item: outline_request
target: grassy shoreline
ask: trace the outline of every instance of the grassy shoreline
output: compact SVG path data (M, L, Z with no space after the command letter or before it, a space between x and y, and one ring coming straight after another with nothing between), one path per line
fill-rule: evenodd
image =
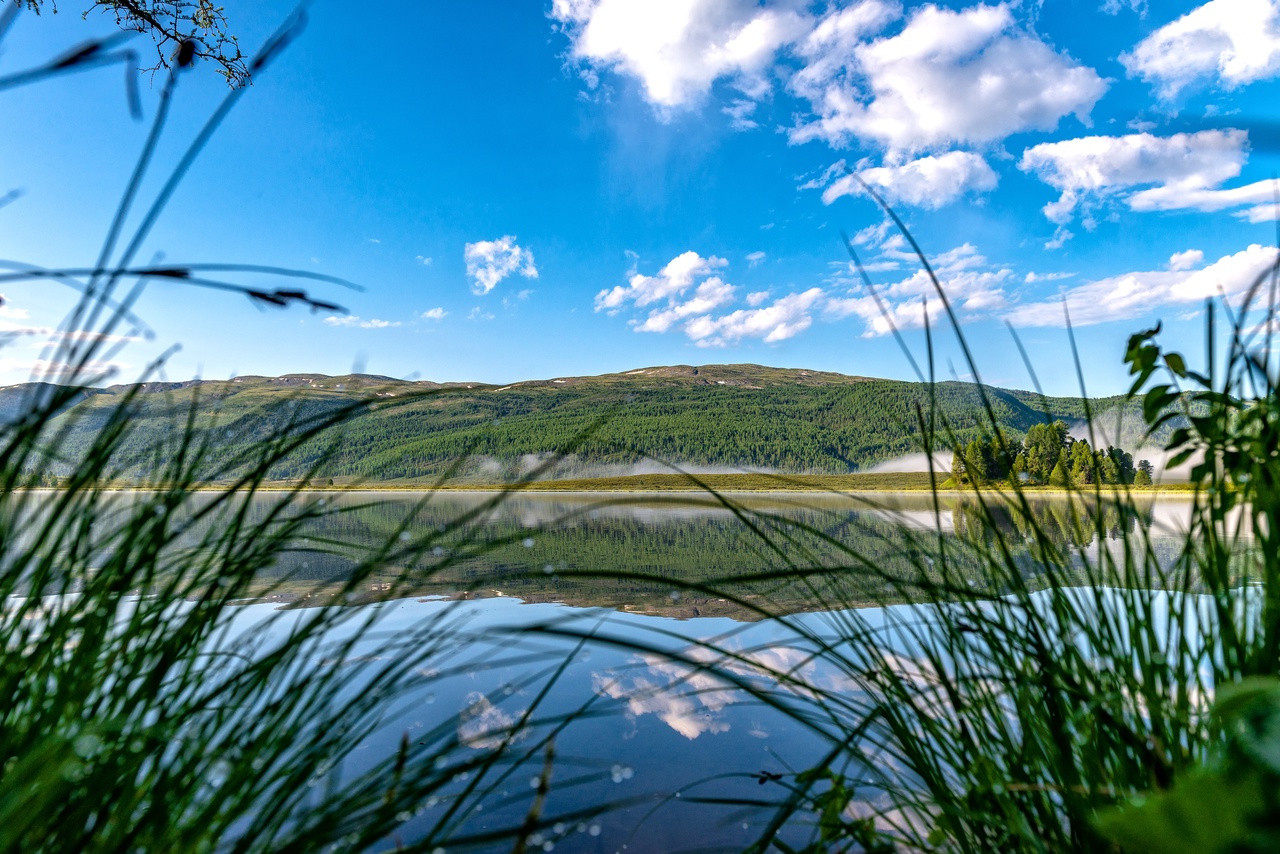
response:
M927 493L933 490L948 494L974 494L971 487L954 488L942 486L948 479L938 473L935 487L927 472L830 475L714 474L704 475L660 474L536 481L527 483L493 483L453 482L444 484L422 481L380 482L336 481L332 484L307 484L307 491L344 493L355 492L417 493L432 491L463 492L577 493L617 494L678 492L683 493ZM1150 487L1102 487L1105 493L1128 491L1134 494L1191 493L1194 485L1177 482L1157 484ZM1019 489L1028 494L1058 495L1092 495L1093 487L1023 486ZM258 487L259 491L297 490L297 482L270 482ZM101 489L127 491L152 489L157 487L128 484L102 485ZM229 484L211 483L195 488L199 490L224 490ZM981 488L984 493L996 493L1007 489L993 484Z

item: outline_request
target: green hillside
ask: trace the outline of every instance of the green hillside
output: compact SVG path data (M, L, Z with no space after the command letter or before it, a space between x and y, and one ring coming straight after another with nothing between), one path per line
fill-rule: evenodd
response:
M703 470L764 470L783 473L842 474L920 450L916 410L930 411L930 389L924 384L750 365L657 367L594 377L569 377L496 386L477 383L410 382L364 375L337 377L306 375L147 385L139 388L139 411L120 466L125 476L142 476L157 457L156 447L177 432L194 404L202 427L213 438L211 462L222 462L254 440L277 434L289 425L363 399L370 405L342 428L336 452L324 475L340 482L355 480L408 483L432 479L465 457L459 479L490 482L510 480L564 449L574 447L548 474L558 477L595 477L661 470L651 459ZM1084 418L1084 406L1079 399L1043 397L1024 391L988 389L998 418L1011 437L1021 437L1032 424L1059 418L1075 423ZM67 431L60 448L70 461L87 446L109 408L128 387L118 386L93 392L62 416ZM974 385L949 381L933 388L937 406L964 442L978 436L985 421ZM273 472L280 479L299 477L321 449L313 447ZM1093 408L1114 426L1121 398L1093 400ZM23 386L0 390L0 412L12 411ZM1141 423L1135 410L1125 412L1124 422L1135 429Z

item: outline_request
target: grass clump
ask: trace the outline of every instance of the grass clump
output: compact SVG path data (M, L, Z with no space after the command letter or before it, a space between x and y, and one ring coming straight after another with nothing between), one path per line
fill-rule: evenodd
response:
M771 681L760 699L781 709L828 744L826 759L809 771L760 780L776 812L757 849L802 850L783 840L783 829L810 826L810 851L1105 852L1268 851L1277 810L1269 787L1275 776L1271 724L1280 702L1271 686L1280 674L1280 508L1280 416L1275 405L1280 374L1271 355L1277 269L1273 264L1226 313L1227 336L1218 340L1214 306L1209 306L1209 345L1203 373L1158 345L1159 327L1132 336L1125 356L1147 435L1165 435L1170 465L1192 465L1179 547L1157 546L1143 524L1138 490L1127 485L1059 478L1064 510L1049 517L1035 507L1035 488L971 480L964 524L938 489L932 490L932 523L900 524L887 554L863 550L826 531L720 496L773 552L775 569L761 576L801 586L830 613L820 620L771 610L769 601L734 599L733 587L713 580L684 589L715 592L788 628L791 639L768 651L694 648L685 665L738 686L744 668ZM962 445L943 410L923 406L916 412L925 455ZM985 397L978 407L997 452L1014 456ZM936 295L963 348L965 343L940 285ZM802 547L810 537L822 540L837 558ZM1243 702L1236 685L1255 686ZM867 594L883 607L866 610Z
M487 642L451 609L441 608L407 630L385 631L387 610L339 607L361 598L372 583L391 596L407 581L394 569L417 566L419 579L449 567L455 556L492 546L473 537L474 521L502 500L502 494L423 531L409 512L369 547L314 536L316 526L352 511L307 490L339 446L342 428L380 399L372 393L319 409L297 406L268 434L228 443L216 413L203 413L199 400L169 408L166 429L139 440L139 415L161 362L105 405L79 410L72 405L95 394L120 343L146 327L132 309L147 284L158 280L230 291L265 306L342 310L295 284L348 285L331 277L249 264L139 264L134 260L192 162L247 88L232 88L180 155L148 205L138 206L173 99L194 52L185 42L161 87L156 115L94 265L64 270L13 264L0 280L52 280L82 294L42 354L44 367L0 424L0 834L0 852L423 850L493 846L553 821L539 791L506 799L483 824L476 821L477 806L515 773L543 775L555 734L533 716L564 664L536 651ZM525 708L480 731L455 715L402 737L388 750L355 751L438 682L480 667L520 666ZM84 45L42 66L0 78L0 90L109 63L134 61L110 39ZM257 77L299 32L306 18L298 12L246 63ZM345 573L322 586L305 572L307 556L342 556ZM299 473L293 485L260 498L267 475L288 463ZM244 607L247 603L308 599L311 608ZM23 4L10 3L0 10L0 39ZM240 275L287 280L278 288L238 283ZM72 432L91 436L67 454ZM477 696L472 705L503 703L502 697Z

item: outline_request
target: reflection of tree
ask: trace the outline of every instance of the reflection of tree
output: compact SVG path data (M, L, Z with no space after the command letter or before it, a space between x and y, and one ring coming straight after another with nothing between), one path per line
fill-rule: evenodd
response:
M1134 502L1078 497L1028 498L1023 502L981 502L975 498L959 498L950 503L955 533L969 542L990 544L998 538L1010 544L1021 545L1043 542L1059 549L1084 549L1103 539L1118 541L1137 532L1139 526L1149 527L1153 517L1154 501Z
M411 577L416 594L511 595L529 601L626 608L631 611L683 618L715 616L758 620L763 614L876 605L903 600L923 576L935 573L939 544L929 512L914 529L895 514L849 505L774 508L746 516L764 538L724 508L651 505L599 507L579 501L545 498L516 498L460 527L450 524L477 506L477 499L442 496L414 509L409 498L334 499L333 512L312 523L300 549L285 555L262 573L264 579L290 579L304 605L326 601L317 589L342 582L354 564L354 549L394 537L406 513L413 511L412 536L448 528L425 560L371 579L361 598L381 599L393 581ZM1063 554L1123 538L1150 524L1154 500L1131 508L1117 503L1044 497L1021 504L958 498L947 503L955 536L945 536L947 567L967 590L987 590L982 550L1009 547L1028 578L1040 574L1045 545ZM269 512L272 499L266 498L250 509L251 517Z

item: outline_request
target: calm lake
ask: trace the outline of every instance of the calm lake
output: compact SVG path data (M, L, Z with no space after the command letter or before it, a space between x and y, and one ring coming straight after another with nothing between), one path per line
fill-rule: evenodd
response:
M981 536L981 509L970 499L904 495L743 497L736 512L708 498L640 496L522 496L494 502L489 495L395 496L354 494L325 498L331 512L309 531L314 550L302 549L264 575L266 600L245 604L235 618L235 632L269 637L305 619L350 567L353 557L335 553L445 530L424 560L387 569L352 604L377 622L342 661L316 660L316 666L354 667L368 680L405 650L399 640L428 637L437 642L417 690L388 707L380 728L363 736L345 774L394 753L403 739L456 739L448 760L458 765L455 798L425 803L388 845L424 839L445 818L454 833L476 837L476 849L512 850L510 840L485 846L485 832L518 823L533 808L540 777L549 775L550 791L539 815L564 819L527 839L528 850L602 852L739 851L756 839L787 791L780 778L818 763L845 722L839 704L815 702L817 692L836 699L853 689L847 674L815 650L848 635L849 624L884 629L883 643L895 645L894 623L921 618L921 610L895 603L894 577L912 572L926 538ZM1091 558L1118 546L1123 532L1147 531L1162 562L1177 555L1190 501L1140 498L1135 512L1107 511L1102 532L1081 529L1065 499L1033 499L1033 513L1058 549ZM507 739L515 749L510 764L474 780L465 763ZM795 818L787 832L801 845L810 829ZM731 679L712 677L700 665L716 660ZM1028 555L1026 575L1034 580L1035 563ZM996 522L1018 531L1014 516Z

